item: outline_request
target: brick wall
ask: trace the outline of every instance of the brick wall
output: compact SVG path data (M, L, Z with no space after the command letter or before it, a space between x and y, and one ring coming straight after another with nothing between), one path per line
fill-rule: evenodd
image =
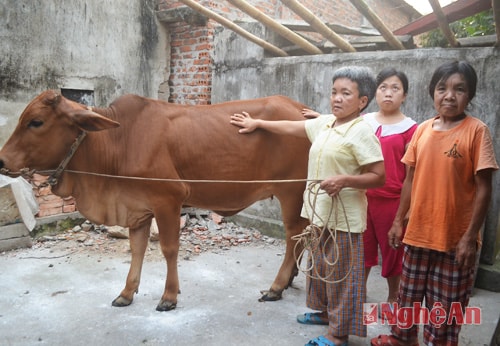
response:
M53 194L52 193L50 187L45 187L38 189L34 189L34 193L37 201L39 205L39 211L36 217L44 217L48 216L61 214L74 212L77 210L74 198L70 197L62 198ZM38 185L46 180L46 177L41 176L35 174L33 181L36 185Z
M175 23L170 27L171 39L171 57L169 85L170 91L168 98L169 102L185 104L209 104L211 97L211 85L212 63L211 53L213 46L213 23L209 22L206 27L194 27L186 25L183 23Z
M159 98L166 98L170 102L184 104L211 104L211 77L213 65L213 42L214 28L221 25L209 19L206 25L197 25L180 22L169 24L171 54L170 59L169 92L160 94ZM313 0L304 0L300 2L325 22L345 25L351 27L361 27L369 24L349 1ZM399 10L400 2L392 0L367 0L369 5L389 28L393 30L402 26L411 20ZM303 20L278 0L261 1L257 0L248 0L248 2L272 18L284 20L286 19ZM226 1L208 1L196 0L199 4L221 15L225 18L234 21L240 19L255 20ZM157 6L158 10L173 9L184 5L178 1L164 0L158 0Z

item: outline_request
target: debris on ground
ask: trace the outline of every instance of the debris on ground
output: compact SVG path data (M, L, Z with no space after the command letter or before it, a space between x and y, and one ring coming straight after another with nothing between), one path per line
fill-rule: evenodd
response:
M268 237L256 229L239 226L232 222L228 222L221 216L212 212L191 208L187 208L180 218L180 240L179 259L189 260L193 256L209 251L214 252L228 250L236 246L245 246L251 244L274 245L284 245L284 240ZM70 253L78 251L82 249L104 253L129 253L128 229L123 227L98 225L86 221L81 224L55 235L45 235L33 241L33 248L63 248ZM162 257L158 236L158 228L153 218L150 234L150 241L145 257Z

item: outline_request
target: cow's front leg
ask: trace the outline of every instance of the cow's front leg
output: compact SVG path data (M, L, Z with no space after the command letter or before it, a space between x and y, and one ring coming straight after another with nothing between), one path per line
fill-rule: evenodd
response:
M112 306L119 307L129 306L132 303L134 294L138 292L143 262L145 253L149 239L151 220L136 228L129 228L129 240L131 252L131 263L128 275L126 281L126 285L117 298L112 302Z
M166 260L167 266L167 273L164 292L160 301L156 308L157 311L167 311L175 309L177 304L177 296L179 292L179 284L177 263L179 248L179 234L180 228L179 221L180 209L172 213L163 213L157 214L156 219L158 225L161 250Z

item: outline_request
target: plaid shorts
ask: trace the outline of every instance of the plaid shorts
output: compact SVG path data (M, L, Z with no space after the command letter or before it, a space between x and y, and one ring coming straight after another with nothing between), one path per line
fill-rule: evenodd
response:
M442 306L448 318L452 303L458 303L463 310L468 304L472 290L474 277L474 268L460 268L455 260L455 252L443 252L411 246L405 246L405 251L403 259L403 270L401 278L398 301L399 307L415 307L415 303L421 303L425 300L425 307L430 311L437 304ZM424 331L423 340L426 345L458 345L459 335L461 325L456 323L455 319L445 318L447 322L439 325L430 324L424 324ZM403 341L416 340L418 336L418 325L414 324L408 328L403 328L399 325L392 326L392 333Z
M335 336L356 335L362 337L367 336L367 327L363 323L363 304L366 300L364 273L364 262L363 235L359 233L349 233L341 231L336 231L336 241L338 248L334 246L332 241L322 240L319 250L312 253L312 259L314 263L313 275L316 274L331 281L338 280L338 283L327 283L317 278L313 279L308 276L306 283L307 298L306 303L309 308L320 311L328 311L329 325L328 334ZM337 259L338 263L332 263Z

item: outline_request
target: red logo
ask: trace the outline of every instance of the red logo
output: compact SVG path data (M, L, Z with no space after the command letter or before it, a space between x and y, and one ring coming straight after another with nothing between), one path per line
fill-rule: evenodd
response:
M375 303L365 303L363 307L363 323L366 325L382 324L395 325L402 329L406 329L416 325L433 325L438 327L444 324L450 325L454 324L459 325L481 325L481 308L475 307L463 307L461 303L456 302L452 303L448 312L441 303L437 303L430 309L417 302L410 307L403 307L399 308L397 303L380 303L380 305Z
M373 325L378 323L378 304L374 303L364 303L363 306L363 324L368 325Z

